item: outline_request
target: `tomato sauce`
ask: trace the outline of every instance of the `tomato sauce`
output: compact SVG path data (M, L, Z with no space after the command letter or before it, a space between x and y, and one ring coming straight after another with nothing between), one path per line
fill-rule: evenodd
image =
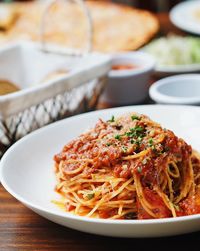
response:
M115 64L112 66L112 70L117 70L115 71L122 70L133 70L139 68L140 66L133 64Z
M162 186L159 175L165 173L167 166L170 161L175 161L180 167L188 161L192 153L192 148L187 143L175 136L173 132L169 130L163 129L160 125L153 122L147 117L143 115L127 115L117 120L113 117L106 122L99 120L95 127L91 130L81 135L76 139L68 143L59 154L55 155L54 160L58 165L62 161L66 162L63 166L63 173L75 170L85 163L84 160L89 160L88 164L84 166L83 172L89 175L94 173L103 166L112 175L117 178L122 178L126 180L136 176L142 185L144 198L152 207L152 213L158 218L172 217L172 213L161 198L156 189ZM181 201L176 209L178 216L200 213L200 195L194 196ZM142 207L141 200L136 194L126 192L127 195L120 194L119 199L123 198L137 200L136 206L138 219L148 219L153 217ZM181 170L179 179L170 176L175 197L179 195L181 188ZM99 213L101 218L109 218L116 214L116 210L104 210ZM167 184L164 192L169 198L169 192ZM144 152L146 152L139 157L134 158L133 156ZM199 164L194 158L193 164ZM196 168L195 174L200 171ZM74 207L67 209L70 211ZM71 160L70 164L66 161ZM72 160L79 160L73 162ZM175 182L177 186L174 186Z
M153 208L152 211L156 216L156 218L164 218L171 217L171 212L164 203L160 196L154 191L147 188L145 188L144 191L144 195L146 200L151 204ZM154 218L146 212L138 200L137 204L138 212L138 219L147 219Z

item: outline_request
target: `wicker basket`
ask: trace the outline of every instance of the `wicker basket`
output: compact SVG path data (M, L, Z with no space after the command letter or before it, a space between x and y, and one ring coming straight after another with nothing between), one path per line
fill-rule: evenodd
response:
M77 52L69 49L67 50L47 45L44 41L39 44L24 42L12 45L8 45L4 48L0 48L0 78L9 80L9 76L11 77L10 81L16 83L15 78L23 66L19 64L23 63L18 59L14 50L18 50L26 49L25 55L28 60L22 60L26 62L26 70L29 69L27 62L34 65L34 57L27 55L29 52L37 51L36 53L43 53L42 57L49 57L52 53L68 62L79 62L79 67L76 67L77 64L70 66L70 73L64 76L49 80L45 84L23 89L15 93L5 95L0 97L0 156L16 141L27 134L45 125L70 116L95 109L97 102L106 82L107 74L110 69L111 64L109 56L92 53L87 53L91 48L91 43L88 45L84 53ZM92 28L90 27L88 35L90 41L91 42L91 35ZM37 74L37 69L35 69L35 74L26 72L26 76ZM82 1L75 1L82 4ZM18 60L14 63L12 60ZM43 31L44 26L41 26Z

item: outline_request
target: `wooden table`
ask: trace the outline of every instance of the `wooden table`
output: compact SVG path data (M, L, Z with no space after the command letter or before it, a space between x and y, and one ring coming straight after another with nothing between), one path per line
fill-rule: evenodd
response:
M41 250L42 251L49 250L60 251L58 250L75 251L93 250L97 251L104 250L102 251L110 250L135 250L139 251L154 248L173 250L193 250L191 249L199 250L200 232L181 236L167 238L145 239L146 240L138 239L129 239L111 238L98 236L87 234L66 228L53 223L39 216L25 207L19 202L6 192L4 188L0 185L0 251L10 251L14 250L21 251ZM184 33L178 30L170 24L167 13L158 15L161 25L161 33L166 34L172 31L179 34L183 34ZM104 103L102 107L106 106Z

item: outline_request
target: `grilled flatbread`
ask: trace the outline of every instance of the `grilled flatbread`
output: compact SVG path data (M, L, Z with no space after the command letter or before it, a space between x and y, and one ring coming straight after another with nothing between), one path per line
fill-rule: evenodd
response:
M93 49L97 51L106 52L111 52L133 50L137 49L150 40L157 32L159 28L158 21L154 15L149 12L126 6L112 3L102 2L87 1L87 4L91 12L94 26ZM64 45L65 46L75 48L84 48L86 41L86 36L87 24L81 9L76 4L59 1L49 10L46 22L45 37L47 41ZM40 3L34 3L27 3L19 4L18 9L20 13L20 17L18 19L9 31L7 36L11 40L18 38L24 38L39 41L39 33L40 19L44 9L44 6Z
M0 29L2 30L6 30L10 28L11 28L11 27L17 18L18 14L13 4L11 4L1 3L0 6Z

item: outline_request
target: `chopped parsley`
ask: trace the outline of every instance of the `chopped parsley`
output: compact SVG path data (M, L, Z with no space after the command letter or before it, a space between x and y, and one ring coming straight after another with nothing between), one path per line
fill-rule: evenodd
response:
M143 132L144 130L144 128L140 126L137 126L133 129L137 132Z
M141 173L142 172L142 168L139 166L137 169L138 173Z
M122 150L125 154L127 151L127 147L123 146L122 145Z
M110 120L107 121L110 122L115 122L115 118L113 114Z
M138 143L139 142L141 142L143 138L140 136L137 138Z
M152 150L155 154L158 154L158 149L157 151L156 147L154 143L154 141L151 137L148 142L148 145Z
M107 145L105 146L108 146L113 145L109 142L105 144Z
M121 135L117 134L116 136L115 134L115 139L120 140L121 140Z
M90 201L93 197L94 199L94 193L89 193L88 195L87 193L87 197Z
M139 150L139 148L138 148L140 145L142 141L143 140L137 139L131 139L130 143L133 144L135 144L137 148L135 149Z
M126 132L125 135L131 138L138 137L144 137L144 128L140 126L137 126L133 128L130 128L130 131Z
M125 135L129 137L133 137L134 136L132 131L130 129L130 131L125 133Z
M136 120L140 120L140 118L138 116L134 115L132 115L131 118L133 121Z
M142 139L145 135L144 132L145 134L145 130L144 128L140 126L137 126L133 128L128 129L130 130L126 132L125 133L120 135L120 134L115 135L114 138L118 140L122 140L120 139L124 136L128 136L126 137L132 138L131 143L132 144L140 144L142 140Z
M150 147L153 146L154 141L153 141L152 137L150 140L149 138L149 145Z

